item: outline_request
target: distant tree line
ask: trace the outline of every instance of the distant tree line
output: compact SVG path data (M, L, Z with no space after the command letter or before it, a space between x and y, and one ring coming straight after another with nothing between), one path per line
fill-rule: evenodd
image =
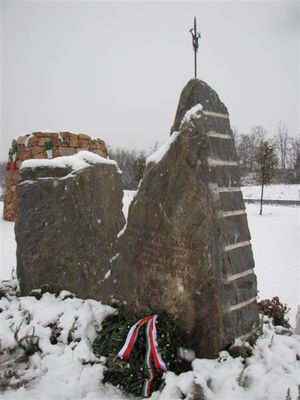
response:
M136 151L138 150L132 150L121 148L113 148L108 145L108 154L109 158L115 160L122 171L122 181L123 189L128 190L133 190L137 189L139 183L143 176L144 171L146 166L146 161L147 157L155 152L158 148L158 143L156 142L153 147L146 151L144 150Z
M297 138L289 136L287 127L285 123L281 121L278 125L275 135L271 139L267 140L267 132L262 126L258 125L252 127L249 133L240 134L234 129L234 134L237 152L239 157L242 176L247 183L251 183L251 176L255 181L256 161L256 156L261 146L264 142L268 142L268 145L272 147L275 156L277 161L277 166L274 179L276 183L300 183L300 139L298 136Z
M263 126L257 125L253 126L249 133L239 133L235 128L233 131L238 155L240 162L242 180L242 184L253 184L257 183L257 168L256 157L259 150L263 143L268 141L268 145L272 147L276 162L274 182L279 183L300 183L300 138L290 137L285 123L281 121L278 125L275 135L267 141L267 135L267 131ZM123 189L132 190L136 189L143 175L145 169L147 157L153 153L158 149L158 143L156 142L153 147L147 150L132 150L121 148L115 148L108 146L108 154L110 159L116 160L122 172L122 181ZM5 163L0 163L0 186L4 188L5 182Z
M261 184L261 178L258 172L257 154L261 151L262 145L272 150L273 163L272 180L275 183L280 183L291 184L300 183L300 138L290 137L285 123L281 121L278 125L274 136L267 140L268 133L264 127L260 125L256 125L252 127L249 133L239 133L234 129L233 131L238 155L240 162L242 180L242 184ZM146 158L159 148L157 142L153 147L147 151L143 150L139 151L120 148L109 148L109 157L117 161L120 168L123 172L122 180L124 189L136 189L144 173L146 162ZM267 185L272 182L266 182Z

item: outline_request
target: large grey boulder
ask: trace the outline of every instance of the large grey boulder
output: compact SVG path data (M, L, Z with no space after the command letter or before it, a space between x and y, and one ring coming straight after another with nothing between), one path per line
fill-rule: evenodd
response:
M132 311L166 310L187 333L198 356L211 357L233 342L235 338L248 333L259 324L256 300L257 291L250 237L240 185L239 167L227 109L213 90L204 82L194 79L183 89L169 142L153 156L149 157L147 168L138 192L129 209L127 226L117 245L117 251L102 287L102 299L108 301L113 297L122 302Z
M64 289L71 291L84 298L90 297L99 298L100 281L106 271L110 259L115 252L116 236L123 226L125 222L122 212L122 201L121 178L116 163L89 152L83 151L76 155L68 157L62 157L51 160L33 160L25 161L20 171L21 180L17 187L17 218L15 226L15 231L17 246L17 273L22 294L29 294L32 289L44 288L54 292Z

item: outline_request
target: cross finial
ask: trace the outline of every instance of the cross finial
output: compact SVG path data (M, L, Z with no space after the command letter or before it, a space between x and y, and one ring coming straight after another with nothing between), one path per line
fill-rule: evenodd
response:
M199 32L197 32L196 17L194 17L194 28L190 29L190 32L192 36L192 42L194 50L194 70L195 78L197 78L197 53L199 45L198 42L199 38L201 38L201 36Z

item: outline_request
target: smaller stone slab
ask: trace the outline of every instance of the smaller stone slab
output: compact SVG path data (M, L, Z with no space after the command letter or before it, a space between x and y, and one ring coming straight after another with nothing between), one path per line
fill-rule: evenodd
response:
M85 151L69 157L62 157L51 160L29 160L23 163L20 173L20 182L17 186L17 217L15 228L17 247L17 273L22 294L27 295L34 289L43 288L52 292L57 292L62 289L68 290L83 298L99 298L99 281L107 269L107 264L115 252L115 244L118 233L125 224L122 208L121 174L115 161L106 159L90 152Z
M107 157L107 150L104 142L101 138L94 139L85 134L77 134L69 132L33 132L33 133L13 139L9 153L8 161L6 167L6 188L4 198L4 204L3 219L10 221L15 221L16 217L16 197L15 190L16 184L19 178L19 170L22 165L23 161L30 159L41 159L54 158L62 156L69 156L77 153L83 150L90 151L103 157ZM50 149L48 152L46 149Z

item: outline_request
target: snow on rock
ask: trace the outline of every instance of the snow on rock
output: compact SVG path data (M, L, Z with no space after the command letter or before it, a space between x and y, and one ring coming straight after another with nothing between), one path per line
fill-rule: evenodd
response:
M200 103L198 103L186 112L181 122L181 124L180 128L182 127L185 122L189 122L190 121L192 117L201 117L201 114L198 114L200 110L201 112L203 107Z
M119 238L123 235L126 230L127 226L127 222L129 207L131 203L134 199L138 191L139 190L124 190L123 195L123 206L122 211L126 221L123 227L119 233L117 234L117 238Z
M70 156L58 157L51 159L33 159L25 160L22 164L21 169L30 168L46 167L55 168L71 168L75 172L76 172L89 167L94 164L108 164L115 165L120 173L121 172L118 168L116 161L105 158L98 155L94 153L87 151L81 151L78 153Z
M146 161L146 165L152 163L159 163L163 158L169 149L171 145L176 139L179 135L181 131L174 131L167 141L154 153L148 157ZM202 110L202 106L201 104L197 104L187 111L182 119L180 128L182 127L185 122L189 122L190 121L192 117L201 117L200 113L198 112Z
M154 153L148 157L146 161L146 165L152 163L159 163L163 158L169 149L171 145L176 139L178 136L180 132L179 131L177 132L173 132L172 134L166 142Z
M122 207L123 214L127 222L127 220L129 207L131 203L135 197L137 193L137 190L124 190L123 201L123 209Z

